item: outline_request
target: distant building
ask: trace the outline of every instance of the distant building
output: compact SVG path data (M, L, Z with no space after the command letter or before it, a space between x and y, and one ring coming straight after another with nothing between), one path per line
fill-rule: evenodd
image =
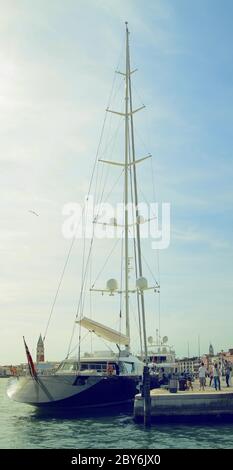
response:
M209 349L209 356L214 356L214 349L212 344L210 342Z
M227 365L229 365L233 368L233 348L232 348L227 351L223 351L216 353L218 354L204 354L201 359L208 370L215 364L218 364L222 374L224 374L225 369Z
M41 333L37 343L37 347L36 360L37 363L43 362L45 361L44 350L44 343L41 335Z
M189 372L195 374L196 374L200 366L200 358L196 356L189 358L185 357L181 359L176 359L176 364L178 371L182 373L185 372Z

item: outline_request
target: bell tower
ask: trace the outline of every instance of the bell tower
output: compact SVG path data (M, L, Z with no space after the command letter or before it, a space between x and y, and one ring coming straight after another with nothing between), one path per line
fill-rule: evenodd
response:
M37 343L37 347L36 362L38 363L40 362L44 362L45 358L44 360L44 343L41 335L41 333Z
M214 351L213 346L210 342L209 349L209 354L210 356L214 356Z

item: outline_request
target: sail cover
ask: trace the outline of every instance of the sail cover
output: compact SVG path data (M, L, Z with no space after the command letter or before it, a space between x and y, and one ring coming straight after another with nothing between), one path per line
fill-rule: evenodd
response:
M125 346L129 345L129 337L123 334L104 325L94 321L86 317L84 317L76 323L80 323L83 327L87 329L91 332L94 332L96 335L116 344L126 345Z

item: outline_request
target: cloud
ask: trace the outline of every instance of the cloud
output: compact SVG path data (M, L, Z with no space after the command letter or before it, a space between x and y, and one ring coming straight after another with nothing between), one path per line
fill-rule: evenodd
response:
M196 313L208 339L210 321L213 335L223 344L227 334L224 328L219 336L219 309L227 305L225 313L228 324L232 310L231 286L232 268L230 249L232 241L231 215L232 211L232 166L230 138L232 125L231 101L229 92L225 97L226 71L221 67L221 109L216 107L206 87L213 86L213 78L200 69L200 79L197 73L197 65L212 59L188 39L190 34L205 42L205 36L201 30L194 31L190 23L188 33L181 6L175 10L170 1L136 1L80 0L31 2L24 0L20 2L5 2L2 6L0 48L0 292L2 333L1 340L1 361L16 361L25 358L20 337L24 332L34 345L47 319L69 247L69 242L62 237L62 206L68 202L82 202L87 191L115 66L119 55L124 66L124 21L129 20L132 56L139 70L134 76L135 89L143 89L143 98L148 106L146 110L135 116L135 126L145 137L145 147L136 136L138 155L144 155L145 149L154 153L156 164L154 175L158 189L158 200L170 201L172 206L172 244L161 256L161 315L164 334L168 334L181 352L185 349L183 337L197 335ZM62 291L58 300L50 334L53 341L47 345L47 357L60 358L64 354L73 321L81 279L82 244L77 242L67 270ZM109 324L119 319L119 299L111 306L110 299L93 299L96 316ZM109 244L96 244L93 267L97 275L110 248ZM118 275L120 270L120 253L98 279L104 286L107 278ZM151 296L147 305L148 323L156 329L158 322L158 311ZM150 169L139 169L140 184L150 198ZM110 191L117 174L109 172L104 194ZM108 151L121 160L124 149L118 144ZM123 188L119 186L114 189L117 199ZM41 216L33 217L28 210L35 210ZM145 246L146 260L153 258ZM217 50L214 59L217 63L221 60ZM137 329L133 320L133 334L137 337ZM107 133L114 130L114 125L107 127ZM203 76L205 80L205 97L203 93ZM188 14L196 14L194 6ZM231 41L224 46L228 51ZM203 62L197 62L201 53ZM118 95L114 104L120 104ZM140 99L135 97L135 106Z

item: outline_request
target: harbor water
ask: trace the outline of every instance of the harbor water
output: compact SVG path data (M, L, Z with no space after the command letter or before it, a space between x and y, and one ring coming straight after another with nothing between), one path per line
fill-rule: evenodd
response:
M228 449L233 448L233 423L194 424L163 424L153 425L150 429L146 429L141 425L135 424L129 413L119 413L114 416L109 416L90 418L85 417L78 419L71 416L50 417L38 414L35 408L9 400L6 394L7 379L0 379L0 449L37 449L41 448L80 449L168 449L221 448Z

